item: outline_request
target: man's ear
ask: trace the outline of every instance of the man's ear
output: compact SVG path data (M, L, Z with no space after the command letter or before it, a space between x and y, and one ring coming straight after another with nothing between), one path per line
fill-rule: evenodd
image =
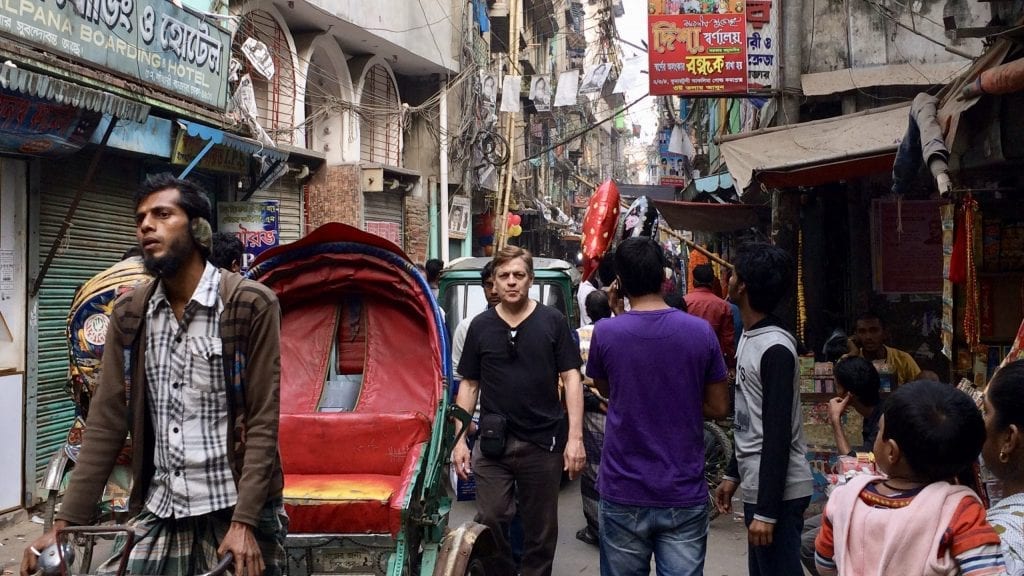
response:
M1007 429L1007 437L1004 446L1002 450L1009 454L1013 454L1018 449L1024 446L1024 437L1020 428L1016 424L1011 424Z

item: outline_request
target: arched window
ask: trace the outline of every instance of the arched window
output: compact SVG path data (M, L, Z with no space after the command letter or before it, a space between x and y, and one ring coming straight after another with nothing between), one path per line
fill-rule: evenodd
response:
M235 34L232 49L232 57L242 63L243 73L247 73L251 76L255 93L258 111L257 121L276 143L294 144L295 124L296 80L290 46L285 32L274 17L268 12L263 10L253 10L241 17L238 29ZM242 44L250 37L257 39L266 45L272 57L275 71L273 76L269 81L257 72L241 51Z
M401 109L397 89L389 72L383 65L374 63L366 73L359 106L361 149L361 160L391 166L401 166Z

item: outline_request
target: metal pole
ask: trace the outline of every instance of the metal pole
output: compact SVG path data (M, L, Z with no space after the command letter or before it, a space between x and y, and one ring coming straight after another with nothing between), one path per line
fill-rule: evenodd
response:
M442 80L441 85L439 107L440 143L440 181L439 185L440 213L440 257L443 262L449 262L449 188L448 179L449 175L448 154L448 106L447 101L448 93L447 80Z
M93 156L85 177L71 202L60 229L54 240L34 282L31 291L31 297L35 297L39 291L50 266L71 225L71 222L84 194L93 187L95 174L110 136L118 121L117 117L113 116L110 121L98 147Z

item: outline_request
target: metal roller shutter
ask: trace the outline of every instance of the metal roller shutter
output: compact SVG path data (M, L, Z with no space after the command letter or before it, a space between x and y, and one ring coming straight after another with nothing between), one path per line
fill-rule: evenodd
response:
M302 186L290 173L283 176L267 189L255 193L250 197L250 201L279 200L279 222L280 240L282 244L297 241L302 235L302 217L303 213L302 200Z
M385 237L404 249L404 196L402 192L382 191L384 192L364 192L364 213L363 226L366 231ZM397 230L393 225L397 225Z
M125 250L136 243L132 197L139 183L140 170L136 161L108 155L104 163L112 168L97 170L93 190L84 196L74 216L71 226L46 275L38 296L38 377L36 387L38 398L36 421L38 425L34 446L36 481L40 479L51 456L63 443L74 416L74 406L65 388L68 371L68 353L66 337L66 321L71 301L78 286L97 273L118 261ZM60 230L72 198L85 179L89 154L80 154L68 159L42 161L39 206L39 256L41 265Z

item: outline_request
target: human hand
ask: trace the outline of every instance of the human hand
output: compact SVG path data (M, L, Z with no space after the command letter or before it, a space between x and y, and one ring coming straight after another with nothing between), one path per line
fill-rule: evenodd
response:
M847 407L851 397L850 393L846 392L844 395L832 398L828 403L828 414L830 422L834 424L840 423L842 415Z
M253 533L253 527L240 522L232 521L227 533L218 548L218 556L222 557L229 552L233 553L235 572L236 576L262 576L265 570L265 566L261 551Z
M464 440L460 439L456 444L452 452L452 465L455 469L456 473L461 480L468 480L469 473L472 473L471 462L471 454L468 445Z
M581 438L577 438L568 440L563 456L564 462L564 470L568 473L570 480L574 480L582 470L586 462L586 452Z
M618 278L607 287L606 291L608 298L610 307L614 315L622 315L625 311L625 305L620 290Z
M38 560L41 551L52 545L56 542L56 535L58 531L67 527L67 522L60 520L55 521L52 529L37 538L24 550L20 570L21 576L29 576L36 573L39 569Z
M723 479L717 487L715 491L715 504L720 513L727 514L731 512L731 504L733 496L735 493L738 485L735 481L727 479Z
M748 539L751 545L756 546L767 546L771 545L773 538L774 524L754 519L748 528Z

